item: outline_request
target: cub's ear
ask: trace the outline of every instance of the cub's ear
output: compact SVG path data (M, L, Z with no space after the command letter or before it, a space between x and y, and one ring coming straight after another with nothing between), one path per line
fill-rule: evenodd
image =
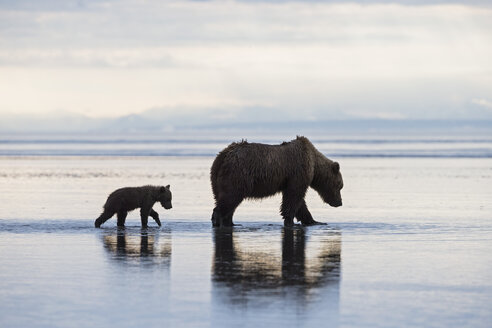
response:
M332 169L334 173L338 173L340 171L340 167L338 162L334 162L332 165Z
M170 190L170 185L168 185L164 188L168 188L166 189Z
M164 193L166 191L166 187L160 187L159 190L160 193Z

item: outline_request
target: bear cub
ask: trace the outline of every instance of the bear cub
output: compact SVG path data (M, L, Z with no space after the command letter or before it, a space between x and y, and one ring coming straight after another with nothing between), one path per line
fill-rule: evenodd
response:
M165 186L148 186L134 187L127 187L118 189L111 193L103 207L104 209L103 213L95 220L95 227L98 228L115 214L117 214L117 225L121 227L125 225L125 222L128 212L138 208L140 208L141 223L143 227L147 227L149 214L156 222L160 227L161 224L158 213L152 209L153 205L158 202L166 209L172 209L172 194L170 190L170 185Z

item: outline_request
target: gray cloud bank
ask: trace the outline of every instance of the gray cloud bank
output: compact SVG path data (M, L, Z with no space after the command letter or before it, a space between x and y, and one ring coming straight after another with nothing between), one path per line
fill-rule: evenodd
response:
M148 1L127 0L113 1L0 1L0 89L3 93L0 103L1 126L5 131L44 125L44 130L56 129L60 126L101 126L131 121L140 128L153 122L168 126L226 123L305 122L339 120L492 120L492 9L487 1L354 1L349 3L333 1ZM42 119L55 108L71 114L58 114L48 119Z

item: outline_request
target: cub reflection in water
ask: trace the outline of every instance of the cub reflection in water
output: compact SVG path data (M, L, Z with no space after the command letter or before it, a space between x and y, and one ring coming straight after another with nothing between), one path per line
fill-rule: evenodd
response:
M165 263L170 264L172 250L171 245L171 233L166 233L159 229L155 231L142 230L138 232L136 231L131 232L124 228L119 228L109 234L103 235L103 243L105 248L111 256L111 258L120 261L130 263L147 263L151 264L160 263Z
M296 229L284 228L281 234L281 242L272 237L271 231L264 235L254 231L222 231L218 229L214 230L214 243L215 249L213 263L213 285L220 297L227 295L229 301L233 303L242 303L250 301L254 304L259 297L275 297L280 296L288 298L292 301L307 301L314 300L317 289L332 288L337 303L340 277L341 245L341 233L325 230L309 235L302 229Z

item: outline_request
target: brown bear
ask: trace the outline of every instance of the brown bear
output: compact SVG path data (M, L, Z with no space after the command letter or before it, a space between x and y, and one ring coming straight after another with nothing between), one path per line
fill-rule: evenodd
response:
M170 185L164 186L156 186L146 185L148 186L134 187L127 187L118 189L111 193L103 207L104 209L103 213L95 220L95 227L98 228L105 222L111 218L116 212L117 216L117 226L124 226L128 211L131 211L137 208L140 208L141 221L142 227L147 227L149 214L156 222L160 227L161 224L158 213L152 209L153 205L157 202L160 202L165 209L172 209L172 194L170 190Z
M277 145L270 145L243 141L231 144L218 154L211 168L211 183L216 205L213 211L212 218L213 226L233 226L232 217L237 206L246 198L257 199L271 196L282 191L282 202L280 212L284 220L284 226L292 226L294 217L304 225L320 224L313 219L306 205L304 198L308 187L315 189L324 201L334 207L342 206L342 200L340 192L343 186L343 182L339 164L327 158L305 137L299 136L294 140Z

